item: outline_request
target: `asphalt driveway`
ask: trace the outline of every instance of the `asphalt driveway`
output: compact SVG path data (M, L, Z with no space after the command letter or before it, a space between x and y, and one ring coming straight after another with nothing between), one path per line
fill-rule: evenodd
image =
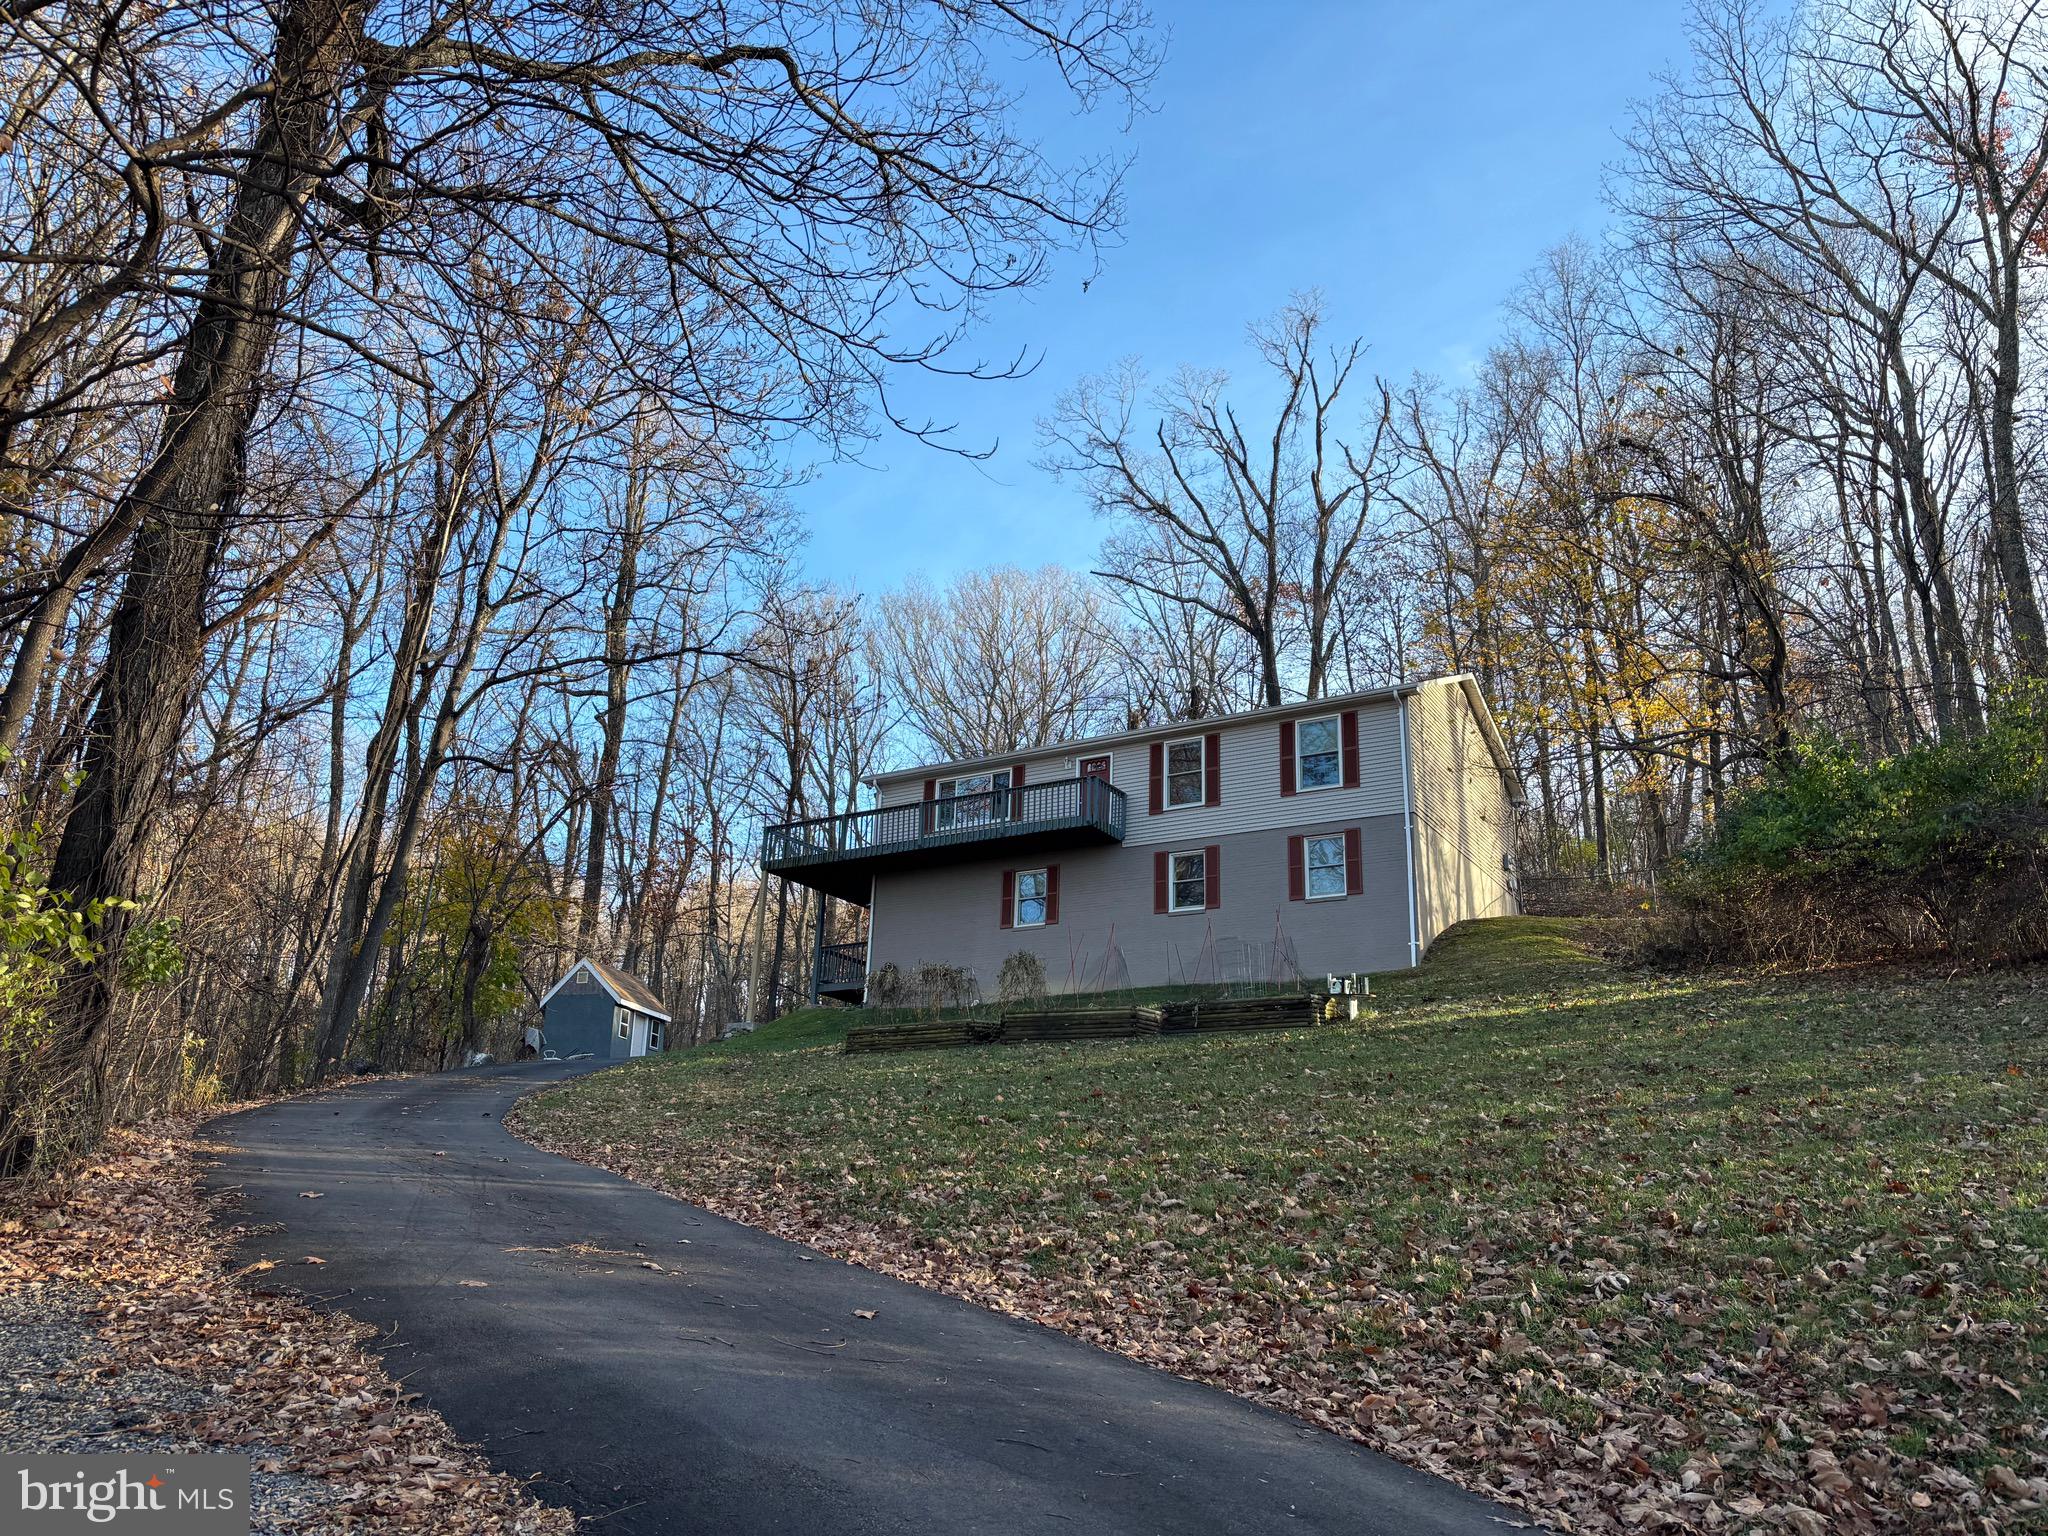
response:
M1102 1352L1053 1332L849 1266L518 1141L498 1121L520 1095L589 1064L501 1067L348 1088L226 1117L212 1131L233 1148L211 1182L241 1190L242 1260L274 1259L279 1278L387 1331L386 1363L505 1471L538 1478L541 1495L573 1507L599 1533L948 1533L1350 1533L1416 1536L1503 1532L1514 1513L1255 1405Z

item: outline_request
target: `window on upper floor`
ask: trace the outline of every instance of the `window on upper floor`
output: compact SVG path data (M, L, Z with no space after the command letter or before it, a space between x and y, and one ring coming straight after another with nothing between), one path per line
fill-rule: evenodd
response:
M1199 806L1206 801L1206 788L1204 776L1205 740L1200 737L1168 743L1166 751L1167 807Z
M1345 840L1343 834L1307 837L1305 852L1306 876L1306 895L1310 900L1344 896L1347 890Z
M1343 780L1340 719L1335 715L1298 722L1296 728L1297 770L1297 786L1300 791L1339 786Z
M934 815L934 824L941 828L978 825L1007 818L1008 811L1007 791L1011 784L1011 769L1003 769L937 781L935 788L937 799Z

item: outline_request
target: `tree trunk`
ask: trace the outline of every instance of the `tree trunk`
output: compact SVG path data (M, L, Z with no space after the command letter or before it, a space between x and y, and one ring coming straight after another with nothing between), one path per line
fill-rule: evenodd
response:
M609 839L616 807L617 776L625 730L631 673L630 626L639 587L638 560L645 531L647 493L645 468L637 462L629 466L624 523L617 540L617 572L604 615L605 705L600 717L601 740L596 776L591 795L589 837L578 929L578 949L587 954L594 950L603 897ZM634 458L641 458L641 424L634 425Z
M774 941L767 985L766 1012L767 1022L780 1016L781 984L788 924L789 898L788 881L779 879Z
M1999 309L1991 406L1992 492L1989 515L1991 551L2002 589L2018 672L2031 676L2048 676L2048 633L2036 593L2028 556L2015 441L2022 372L2018 281L2015 267L2006 282L2007 294Z
M216 563L237 516L246 436L261 397L264 371L278 335L304 205L306 176L326 157L358 6L345 0L292 0L279 13L269 97L225 226L211 246L208 278L174 372L170 405L156 451L117 506L113 521L134 520L137 529L108 639L105 672L79 782L53 865L52 884L85 900L135 897L143 885L146 841L167 794L204 649L204 607ZM111 959L71 979L57 1021L57 1056L84 1069L83 1124L95 1135L101 1120L100 1072L91 1059L112 1013L116 967ZM123 925L109 924L110 951L118 949Z

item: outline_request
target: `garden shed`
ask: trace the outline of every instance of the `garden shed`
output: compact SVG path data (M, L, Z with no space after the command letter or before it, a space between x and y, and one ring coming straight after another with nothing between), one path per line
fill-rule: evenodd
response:
M562 1058L583 1055L614 1059L637 1057L662 1048L670 1017L653 991L635 975L605 961L582 956L541 1000L544 1048Z

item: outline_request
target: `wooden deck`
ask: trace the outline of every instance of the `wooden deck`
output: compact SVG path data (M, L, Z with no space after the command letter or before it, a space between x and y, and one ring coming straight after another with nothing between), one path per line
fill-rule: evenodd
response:
M1121 841L1125 830L1125 795L1100 777L1076 777L963 796L946 797L768 826L763 833L763 870L863 906L870 900L872 878L878 873L1012 853L1020 854Z

